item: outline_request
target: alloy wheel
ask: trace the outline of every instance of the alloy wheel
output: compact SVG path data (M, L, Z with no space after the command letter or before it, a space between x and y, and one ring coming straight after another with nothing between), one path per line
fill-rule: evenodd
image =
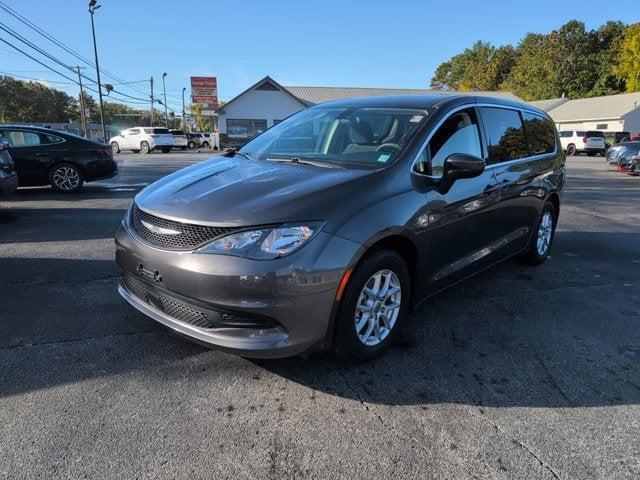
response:
M81 180L80 175L78 171L72 167L66 166L59 166L53 173L52 178L54 183L56 187L63 191L71 191L75 189L79 186Z
M402 291L400 280L394 271L386 269L374 273L364 285L359 296L354 317L354 324L358 338L364 345L375 346L384 341L388 336L396 323L400 311Z
M546 254L549 248L551 241L553 226L553 220L551 212L545 212L541 220L538 231L537 244L537 253L541 256Z

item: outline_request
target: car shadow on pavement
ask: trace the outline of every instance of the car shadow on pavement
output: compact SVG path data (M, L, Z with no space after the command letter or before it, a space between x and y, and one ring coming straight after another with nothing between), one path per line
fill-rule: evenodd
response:
M327 354L278 360L247 360L208 349L172 335L123 301L116 292L118 269L110 260L74 260L62 258L0 258L0 269L10 273L0 277L3 299L0 311L0 397L97 378L131 373L135 377L160 377L165 381L189 378L200 381L231 375L238 380L237 388L245 388L239 378L262 378L265 383L272 374L316 391L368 404L403 405L426 405L436 403L456 403L492 407L565 407L640 404L640 299L634 295L640 285L637 260L640 255L625 247L638 239L638 234L559 232L553 258L534 270L511 260L434 297L411 313L399 338L384 356L363 365L346 364ZM619 248L616 262L597 257L604 241Z

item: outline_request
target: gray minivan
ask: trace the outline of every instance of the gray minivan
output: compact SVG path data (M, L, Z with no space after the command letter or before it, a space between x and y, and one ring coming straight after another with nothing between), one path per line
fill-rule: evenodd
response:
M136 196L116 234L116 259L123 272L119 293L137 309L180 334L208 345L250 357L282 357L328 349L355 360L366 360L382 352L393 339L411 307L443 289L505 259L518 255L532 264L541 264L548 256L560 210L565 160L555 128L547 114L523 102L461 94L437 95L364 98L325 103L297 113L254 139L242 148L180 170L148 186Z

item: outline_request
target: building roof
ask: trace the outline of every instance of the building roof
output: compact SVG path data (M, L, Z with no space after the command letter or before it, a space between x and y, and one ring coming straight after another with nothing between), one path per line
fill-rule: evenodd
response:
M546 112L548 112L554 108L558 107L560 105L570 100L565 97L556 98L544 100L534 101L527 102L530 104Z
M325 102L353 98L384 96L400 96L434 94L465 94L477 96L493 96L517 100L522 100L510 92L496 91L498 92L462 92L438 91L423 89L383 88L347 87L321 87L299 86L282 86L291 94L309 106Z
M640 107L640 92L635 93L631 93L589 98L570 100L552 109L548 112L552 119L557 122L594 120L618 118L622 117L636 108Z
M224 106L220 107L218 111L224 110L230 104L250 90L262 87L266 84L271 84L278 90L282 90L293 97L307 107L326 102L354 98L389 96L403 96L433 94L464 94L478 96L494 96L519 101L523 101L511 92L496 91L498 92L466 92L438 91L423 89L385 88L339 87L288 86L281 85L269 76L267 76L257 82L246 90L227 102Z

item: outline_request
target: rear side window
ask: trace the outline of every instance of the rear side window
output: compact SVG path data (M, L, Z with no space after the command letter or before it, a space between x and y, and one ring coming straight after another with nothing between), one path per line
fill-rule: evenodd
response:
M529 155L525 138L522 122L518 111L500 108L486 107L481 108L483 121L487 138L487 147L489 155L488 164L512 160L526 157Z
M553 124L547 119L541 116L526 112L523 112L523 121L526 135L530 152L534 155L538 154L551 153L555 151L555 129Z
M577 131L576 134L578 137L582 137L586 136L586 132L584 131Z
M138 135L140 133L140 129L133 129L129 130L129 135Z

